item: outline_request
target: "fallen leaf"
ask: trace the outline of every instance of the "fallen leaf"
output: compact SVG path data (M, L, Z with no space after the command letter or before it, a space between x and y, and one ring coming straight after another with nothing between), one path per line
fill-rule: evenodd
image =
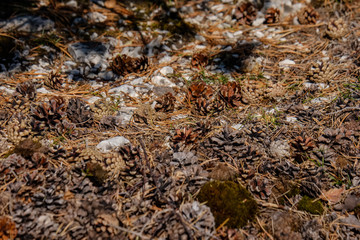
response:
M345 186L341 187L343 188L334 188L327 191L323 193L321 197L320 198L324 200L329 201L330 204L335 204L339 202L341 200L342 194L345 190Z

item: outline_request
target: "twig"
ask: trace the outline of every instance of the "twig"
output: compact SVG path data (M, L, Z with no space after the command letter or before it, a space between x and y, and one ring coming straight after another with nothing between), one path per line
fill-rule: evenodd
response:
M328 113L325 115L336 115L341 114L345 112L354 111L360 111L360 107L346 107L346 108L333 112Z
M262 225L258 217L256 217L256 219L260 227L268 237L272 240L274 240L273 236L269 233L266 231L266 230Z

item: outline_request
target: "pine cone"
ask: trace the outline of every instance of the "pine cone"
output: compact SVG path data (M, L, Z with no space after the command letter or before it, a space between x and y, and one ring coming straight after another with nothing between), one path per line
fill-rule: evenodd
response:
M182 129L176 129L176 134L177 135L173 136L173 142L177 143L182 142L183 142L186 144L194 143L196 141L198 134L193 132L192 128L186 128L185 126L185 128L181 130Z
M296 161L300 163L306 161L309 157L309 152L316 147L311 137L305 137L299 136L292 140L291 144L290 144L292 148L294 153L294 157Z
M187 99L190 101L192 101L199 98L209 98L214 95L214 91L211 86L208 85L204 82L197 82L193 83L189 86L188 91Z
M207 54L204 52L197 52L192 56L191 63L191 67L195 68L200 69L204 68L209 62L209 58Z
M49 128L47 127L53 128L57 124L61 122L66 113L65 110L66 110L65 101L62 97L52 97L48 102L44 102L31 108L31 112L33 117L32 125L35 130L40 130L36 128L43 123L45 124L44 128Z
M257 11L253 4L249 3L243 3L243 4L235 8L234 18L238 21L239 24L244 25L251 25L254 20L255 20L257 15Z
M93 114L94 120L99 121L101 121L104 117L108 116L112 116L115 112L114 107L115 109L115 107L114 103L110 101L106 101L105 99L101 99L97 101L90 107Z
M121 173L122 178L126 180L131 180L137 177L141 176L142 172L141 171L141 157L139 149L139 147L134 147L130 145L126 145L122 147L121 147L118 151L124 162L124 168L122 172Z
M169 93L164 94L163 96L155 100L157 102L155 106L155 110L158 112L173 112L174 110L176 99L173 95L173 94L169 92Z
M52 71L52 73L51 71L46 79L45 78L44 85L52 89L59 90L62 88L62 83L63 85L64 80L60 73Z
M258 102L262 100L264 96L265 87L263 83L259 81L251 80L246 80L242 83L241 90L242 102L246 104L254 103Z
M310 65L307 75L307 79L311 81L311 82L320 83L329 83L334 77L337 71L335 67L332 63L324 62L319 63L315 62Z
M16 92L20 93L22 96L31 100L32 100L36 98L36 89L34 84L30 81L25 81L27 82L19 83L16 88Z
M23 98L24 97L19 98L15 94L11 99L0 106L0 119L3 120L7 120L15 116L16 115L17 117L24 118L29 115L31 106L30 101L27 100L29 99Z
M252 192L263 200L268 199L271 194L271 186L269 186L269 179L262 177L256 177L252 179L249 184L251 192Z
M29 137L31 134L31 127L30 127L28 122L24 119L18 118L11 118L4 130L5 131L2 131L4 137L6 137L8 141L12 142L15 145Z
M182 204L179 209L185 221L193 227L194 234L193 238L210 239L210 236L214 233L215 229L215 220L213 215L209 207L205 205L201 205L199 202L195 201L193 201L195 202Z
M188 89L187 101L194 103L195 107L194 110L202 115L206 115L212 112L218 112L223 110L224 106L223 102L221 101L220 100L216 94L214 94L214 91L212 87L203 82L196 82L198 83L193 83Z
M276 8L270 8L268 9L267 10L265 16L265 22L263 23L267 24L271 24L279 22L280 18L280 10Z
M316 24L317 20L319 17L319 16L318 12L314 9L310 7L304 7L298 14L298 19L299 23L304 25L309 24Z
M123 76L130 73L138 73L146 70L149 64L148 62L148 58L145 56L143 56L139 58L133 58L126 55L119 55L114 58L112 63L111 64L111 69L117 74L121 76Z
M70 120L71 122L75 123L80 126L88 126L92 124L93 118L93 114L89 106L82 100L78 98L72 99L70 99L70 100L67 107L67 116Z
M232 107L238 107L241 103L241 88L239 84L235 82L229 82L225 85L221 86L220 90L220 94L221 100L223 100L227 106Z
M340 38L346 35L348 32L349 31L348 26L342 17L338 19L333 19L329 22L327 26L326 33L329 37L335 39Z

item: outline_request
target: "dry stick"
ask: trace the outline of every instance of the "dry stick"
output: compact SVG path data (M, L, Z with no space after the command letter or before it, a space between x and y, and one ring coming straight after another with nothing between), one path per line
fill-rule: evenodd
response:
M258 217L256 217L256 219L260 227L268 237L272 240L274 240L273 236L269 233L266 231L266 230L262 225Z
M346 107L346 108L333 112L328 113L325 115L336 115L341 114L345 112L352 111L360 111L360 107Z

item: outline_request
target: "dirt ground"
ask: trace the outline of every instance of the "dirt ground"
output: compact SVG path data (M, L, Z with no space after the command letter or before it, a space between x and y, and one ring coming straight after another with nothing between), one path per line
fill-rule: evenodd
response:
M272 239L360 239L360 1L307 1L192 1L40 0L0 3L0 239Z

